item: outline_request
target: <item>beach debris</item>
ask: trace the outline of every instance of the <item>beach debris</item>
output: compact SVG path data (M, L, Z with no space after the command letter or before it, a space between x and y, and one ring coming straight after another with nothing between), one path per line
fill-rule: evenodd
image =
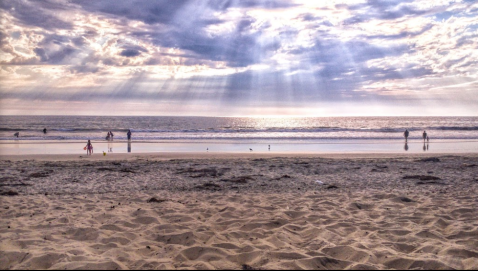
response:
M48 177L49 175L52 171L45 171L43 172L39 172L30 174L29 177L33 178L37 178Z
M0 195L7 196L16 196L20 194L16 191L12 190L7 190L9 191L0 191Z
M418 162L440 162L440 159L435 157L429 157L431 158L426 158L418 160Z
M407 203L411 202L415 202L414 201L406 197L399 197L399 199L403 202L409 202Z
M100 167L102 168L97 168L98 171L113 171L116 169L110 168Z
M236 177L228 179L222 179L219 181L226 182L230 182L238 184L245 184L249 181L247 180L253 180L255 179L250 176L238 176L240 177Z
M325 185L325 183L319 180L315 180L316 183L320 185Z
M134 173L136 172L129 168L123 168L119 171L127 173Z
M271 181L280 180L284 178L286 179L290 179L292 177L288 175L282 175L282 176L275 178L271 179Z
M158 199L154 197L153 197L149 199L148 198L147 203L161 203L167 201L166 199Z
M242 266L242 270L259 270L246 264L243 264Z
M334 185L330 185L326 188L329 189L337 189L340 188Z
M442 180L438 177L437 177L429 175L407 175L402 178L403 179L417 179L421 181Z
M211 177L216 177L224 175L225 171L229 170L225 168L219 170L215 168L206 168L202 169L187 168L187 169L179 170L178 169L177 174L181 174L192 173L197 174L188 176L192 178Z
M207 183L200 185L194 187L197 189L204 190L217 191L221 190L221 186L214 183Z
M415 184L420 185L432 184L445 185L445 183L434 181L420 181Z

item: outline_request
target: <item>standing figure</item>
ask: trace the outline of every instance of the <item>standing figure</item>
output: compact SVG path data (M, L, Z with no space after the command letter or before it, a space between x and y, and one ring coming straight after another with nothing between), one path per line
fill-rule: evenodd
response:
M43 130L44 135L45 134L47 133L47 129L45 127Z
M427 137L427 135L426 131L424 131L422 137L423 135L423 137L424 143Z
M90 140L88 140L86 147L85 147L87 151L87 155L92 155L93 151L93 147Z
M406 142L407 142L409 134L409 132L406 128L406 132L405 130L404 135Z
M127 135L127 139L130 140L131 140L131 133L132 135L131 130L128 130Z
M108 141L109 141L111 137L110 136L110 132L108 132L106 138L104 138Z
M111 142L113 140L113 136L114 136L112 132L113 131L109 131L110 138Z
M19 136L19 132L15 132L17 133L14 133L14 136L18 138Z

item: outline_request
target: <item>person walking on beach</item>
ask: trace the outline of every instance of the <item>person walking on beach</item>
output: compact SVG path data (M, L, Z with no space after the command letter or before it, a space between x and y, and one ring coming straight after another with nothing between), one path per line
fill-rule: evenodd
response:
M109 131L110 140L112 141L113 140L113 136L114 136L112 132L113 131Z
M93 147L90 140L88 140L87 145L85 147L87 151L87 155L92 155L93 151Z
M128 130L127 135L127 139L130 140L131 140L131 133L132 135L131 130Z
M404 135L406 142L407 142L409 134L409 132L406 128L406 132L405 130Z
M44 135L45 134L47 133L47 129L45 127L43 130Z
M424 131L422 137L423 135L423 137L424 143L427 137L427 135L426 131Z

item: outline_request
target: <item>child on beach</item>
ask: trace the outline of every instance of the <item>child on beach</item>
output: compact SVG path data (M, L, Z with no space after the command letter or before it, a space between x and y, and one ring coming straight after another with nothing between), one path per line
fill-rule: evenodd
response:
M93 151L93 147L90 140L88 140L87 145L85 147L87 151L87 155L92 155Z

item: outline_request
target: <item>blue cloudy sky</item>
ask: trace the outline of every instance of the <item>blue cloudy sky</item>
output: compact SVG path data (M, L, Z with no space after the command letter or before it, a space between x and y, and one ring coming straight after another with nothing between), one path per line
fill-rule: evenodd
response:
M129 0L92 1L88 0L1 0L0 8L0 114L163 115L203 115L226 116L261 115L306 115L323 116L348 115L478 115L478 0L348 0L326 1L296 0L173 0Z

